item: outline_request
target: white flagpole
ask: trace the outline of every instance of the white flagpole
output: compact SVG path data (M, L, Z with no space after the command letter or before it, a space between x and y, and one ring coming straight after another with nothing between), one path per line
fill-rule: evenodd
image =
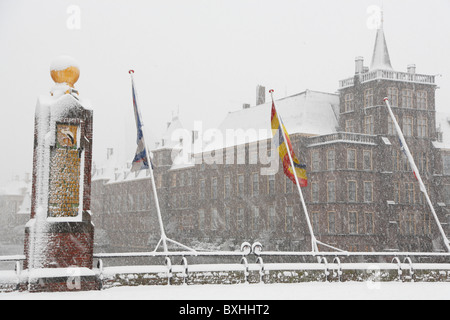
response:
M150 159L149 150L146 143L145 138L146 136L143 122L138 105L137 94L134 82L134 76L133 78L134 71L130 69L129 74L131 75L131 79L134 92L136 108L137 108L136 112L137 112L141 122L141 128L143 136L143 141L150 173L153 192L154 197L156 206L158 219L160 228L161 238L155 250L158 248L160 242L162 241L164 252L168 252L167 241L167 236L166 236L162 219L160 208L159 201L156 189L156 185L154 180L154 176L153 172L152 163Z
M308 213L307 209L297 176L293 161L287 141L286 136L284 131L284 127L282 119L280 114L277 111L277 116L278 116L284 140L289 157L291 165L294 175L296 183L303 209L306 217L307 223L311 236L312 253L313 252L319 252L316 239L313 230ZM275 106L274 101L273 94L273 90L270 90L273 105Z
M439 230L441 234L445 245L448 251L450 252L450 242L445 233L438 218L428 194L418 169L416 165L406 142L404 136L400 127L392 111L388 98L386 97L384 100L395 127L400 140L403 146L404 150L417 179L419 183L420 189L424 194L431 211L436 222Z
M150 158L149 149L145 141L146 133L145 135L145 130L143 122L138 105L137 92L134 83L134 76L133 78L134 71L130 69L129 73L131 76L132 84L134 92L134 97L136 101L136 112L138 112L141 123L141 128L143 136L142 138L149 168L150 173L153 192L156 206L159 225L160 229L161 237L154 251L156 252L162 241L164 252L168 252L167 242L170 242L183 248L191 251L195 252L195 250L184 245L167 237L165 232L158 198L152 165L151 159Z

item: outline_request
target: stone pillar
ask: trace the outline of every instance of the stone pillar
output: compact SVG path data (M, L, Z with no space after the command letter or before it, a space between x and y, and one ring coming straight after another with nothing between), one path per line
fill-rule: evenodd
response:
M24 269L28 274L28 290L33 291L62 291L99 289L99 283L92 269L93 260L94 227L91 221L90 204L91 171L92 155L92 126L93 112L85 107L73 85L78 79L80 71L76 63L72 58L64 56L56 59L51 65L51 75L56 84L49 94L39 97L37 104L35 118L33 169L31 219L26 225L24 251L26 258Z

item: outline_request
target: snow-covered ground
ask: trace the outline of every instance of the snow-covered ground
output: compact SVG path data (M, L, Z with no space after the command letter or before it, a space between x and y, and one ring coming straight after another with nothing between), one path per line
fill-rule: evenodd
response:
M112 288L99 291L54 293L32 293L24 292L0 293L0 300L86 300L182 300L303 300L307 299L318 300L360 300L364 299L379 300L450 300L450 282L439 282L435 283L427 282L408 283L396 282L347 282L339 283L307 282L292 284L248 284L226 285L153 286L123 287Z

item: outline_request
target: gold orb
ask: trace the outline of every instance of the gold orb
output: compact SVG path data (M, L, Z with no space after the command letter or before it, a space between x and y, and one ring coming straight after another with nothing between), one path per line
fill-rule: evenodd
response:
M50 67L50 73L53 80L57 83L65 83L73 88L75 83L78 81L80 74L80 70L76 61L72 58L68 56L60 56L53 61Z

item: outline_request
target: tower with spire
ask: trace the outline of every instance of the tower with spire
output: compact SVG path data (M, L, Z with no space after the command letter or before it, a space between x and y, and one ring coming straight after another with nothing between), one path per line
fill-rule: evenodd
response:
M437 88L434 75L417 74L415 65L408 65L405 71L396 71L392 65L385 34L384 18L382 14L381 22L377 28L370 67L364 66L364 57L356 57L355 62L355 76L339 81L340 103L339 130L352 135L371 137L380 141L373 146L369 167L378 174L372 177L362 172L351 179L373 180L377 201L376 210L385 215L377 221L384 221L380 230L386 230L386 248L405 250L437 250L430 247L430 235L435 234L431 216L419 187L410 167L383 99L388 96L394 114L400 126L427 187L433 199L439 199L439 190L433 177L439 165L439 160L432 142L437 140L435 94ZM364 149L368 150L371 146L359 146L353 145L356 160L365 162ZM358 160L358 153L361 153L362 160ZM441 219L445 219L441 211Z
M391 62L384 29L384 19L382 15L381 22L377 30L375 40L370 67L364 66L364 58L360 56L355 58L355 75L339 82L340 102L340 130L348 132L377 135L392 135L394 131L383 103L385 97L389 98L400 123L405 125L406 135L413 137L428 138L436 139L436 135L434 115L435 109L435 91L437 87L435 81L435 75L417 74L415 64L407 65L407 72L394 70Z

